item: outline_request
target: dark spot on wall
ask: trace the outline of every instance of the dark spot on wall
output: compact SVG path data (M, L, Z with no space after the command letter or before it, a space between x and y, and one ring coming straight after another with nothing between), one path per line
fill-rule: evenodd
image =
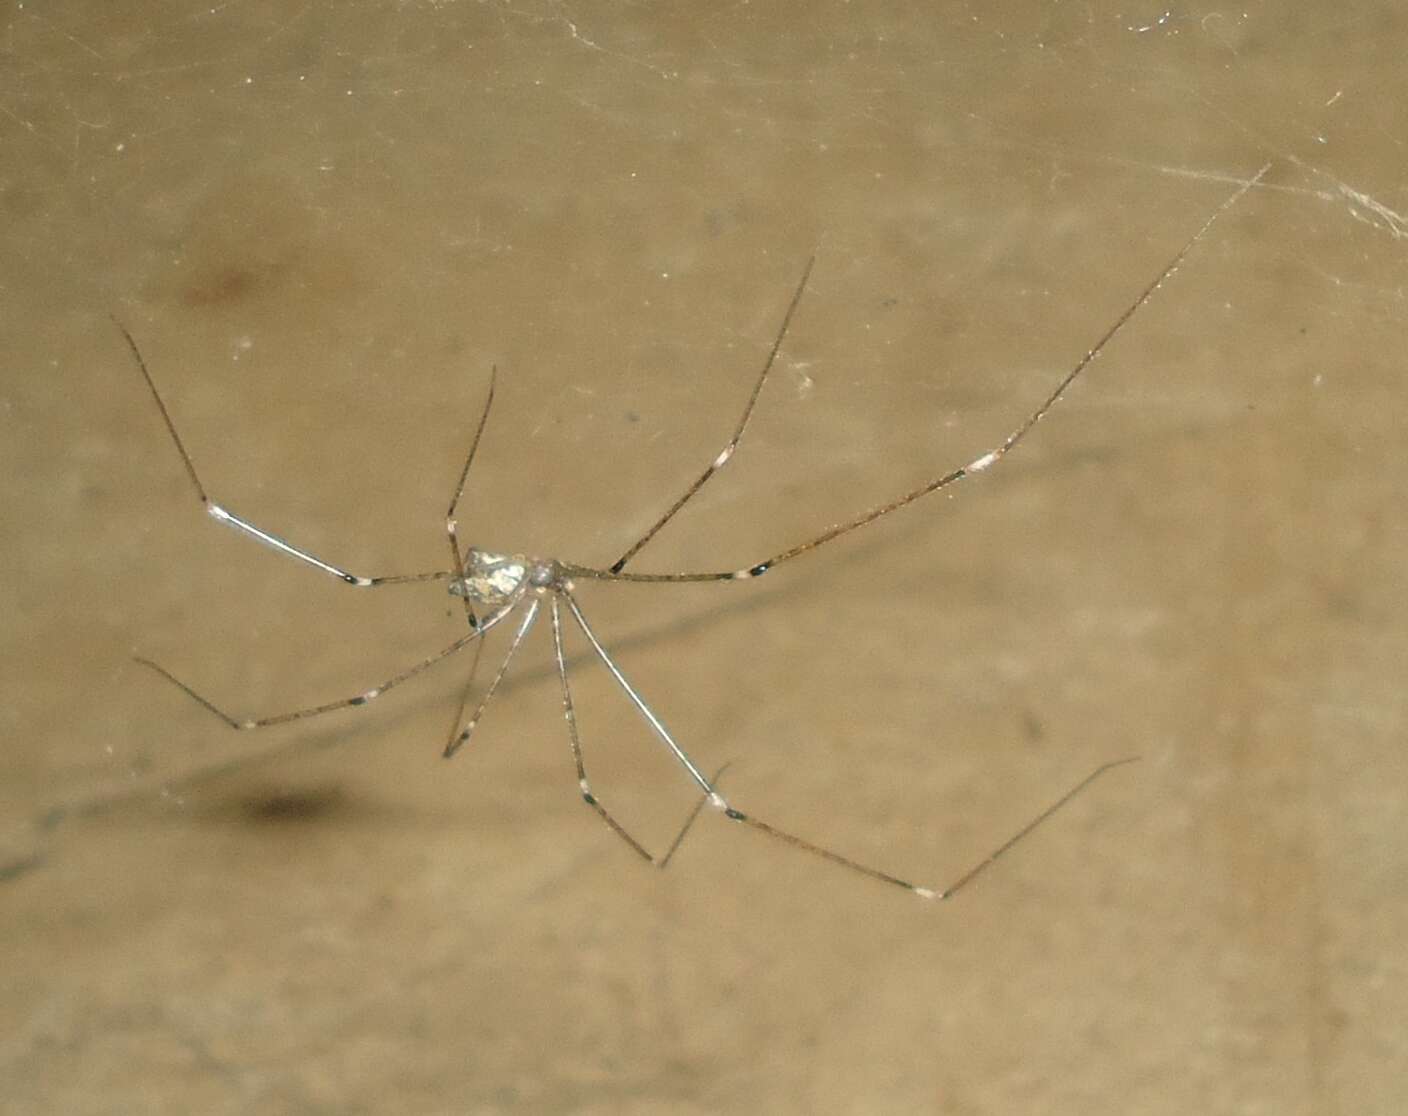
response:
M315 822L344 811L349 807L349 801L343 788L337 784L328 784L320 786L277 788L246 794L238 803L239 815L248 823L258 825L289 825Z
M255 270L230 264L213 268L205 274L194 276L182 288L182 300L185 305L199 307L238 302L254 291L261 283L261 277Z
M165 285L171 298L191 309L213 310L265 300L280 305L297 304L303 317L318 303L341 303L356 284L356 269L337 230L324 222L304 185L277 174L252 171L222 179L187 207L172 238L171 255L174 262Z

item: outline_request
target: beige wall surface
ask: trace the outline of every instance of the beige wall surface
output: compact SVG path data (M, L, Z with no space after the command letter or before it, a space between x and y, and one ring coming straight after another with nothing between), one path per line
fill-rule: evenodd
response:
M912 2L615 4L579 0L24 4L0 14L0 638L5 664L0 720L0 1113L1146 1113L1389 1114L1408 1098L1408 697L1408 462L1408 21L1395 3L1205 6ZM642 571L743 567L985 452L1029 413L1209 216L1264 166L1267 173L1228 209L1029 439L998 466L756 580L710 585L582 585L580 603L641 694L739 807L862 861L936 887L956 877L1097 764L1134 753L947 904L929 904L706 814L663 874L641 864L579 800L546 624L531 634L468 749L439 758L471 665L468 652L364 707L240 736L132 659L149 655L243 718L358 694L464 632L442 583L356 591L214 524L202 513L111 314L135 336L212 496L265 529L361 574L437 569L445 560L444 511L496 364L499 393L460 516L466 539L489 549L610 563L726 442L808 257L816 268L741 449L633 566ZM695 800L690 785L574 632L569 660L594 787L646 844L662 847ZM477 693L505 650L504 628L487 641Z

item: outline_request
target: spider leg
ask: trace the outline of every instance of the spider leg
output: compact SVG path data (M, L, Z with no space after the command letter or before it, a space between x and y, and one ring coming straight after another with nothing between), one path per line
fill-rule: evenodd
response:
M708 794L702 795L663 855L655 856L619 822L602 803L593 790L588 779L567 669L562 632L561 617L556 595L554 595L551 609L553 629L555 657L561 688L564 714L571 748L576 767L580 792L585 803L592 808L607 826L643 859L661 869L666 868L695 822L708 798ZM716 773L710 784L716 782L726 766Z
M484 712L506 674L513 657L535 621L541 604L541 598L534 598L530 604L523 620L513 638L498 671L481 698L473 714L456 736L452 735L445 747L443 754L445 758L450 758L470 739Z
M903 888L924 899L937 900L949 898L972 880L1002 855L1028 835L1106 771L1132 761L1134 757L1102 764L947 887L936 889L919 885L810 841L735 808L718 791L714 781L706 779L625 677L595 636L570 593L562 589L561 594L595 651L645 719L704 791L706 803L723 813L725 817L796 848L873 879ZM589 795L591 790L584 786L583 793Z
M571 593L563 587L557 591L565 600L574 618L598 656L652 729L718 809L725 805L701 770L676 741L661 721L627 679L598 639L585 618Z
M452 571L432 571L414 574L368 577L355 574L316 556L259 527L230 511L210 498L196 470L192 459L176 429L174 422L134 339L124 324L114 317L113 322L123 334L183 464L194 491L208 514L214 520L239 531L270 548L322 571L351 586L365 588L394 584L444 580L457 575Z
M134 660L159 674L233 729L240 730L259 729L321 715L345 708L365 705L401 683L419 674L480 638L499 623L519 602L515 599L502 609L492 614L477 628L465 634L446 647L380 683L356 695L297 710L258 718L240 719L228 713L158 663L137 655Z
M481 640L476 646L475 652L471 662L469 671L462 689L449 732L453 734L463 720L468 704L480 663L485 642Z
M612 573L620 573L631 559L652 540L655 536L716 473L728 462L739 445L765 383L773 366L808 281L815 259L813 255L807 263L759 376L755 383L730 440L703 471L640 538L609 568Z
M983 858L946 886L938 889L921 886L850 858L781 829L728 805L722 809L726 817L799 849L876 880L903 888L923 899L936 901L950 898L1102 775L1113 768L1136 761L1141 757L1128 757L1101 764Z
M656 861L656 866L662 869L666 868L684 841L694 824L709 801L708 794L700 796L680 829L662 857ZM712 785L717 786L721 777L731 764L726 762L718 768L710 780Z
M465 569L465 559L458 540L458 528L457 509L463 495L468 476L482 438L494 400L497 376L497 365L491 367L491 375L489 387L482 412L445 518L446 532L457 577ZM463 607L471 628L477 625L477 619L468 597L463 597Z
M623 572L616 567L604 569L561 563L564 576L602 580L658 583L744 580L763 575L777 565L811 551L828 542L863 527L928 495L988 470L1016 446L1062 397L1066 391L1176 270L1222 214L1263 178L1270 167L1269 163L1222 202L1062 379L1045 399L1003 442L961 467L953 469L911 491L831 527L816 536L751 565L735 570L710 572L648 573Z

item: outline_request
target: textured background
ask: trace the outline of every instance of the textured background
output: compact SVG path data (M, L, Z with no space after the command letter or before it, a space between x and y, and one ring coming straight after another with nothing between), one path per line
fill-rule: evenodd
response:
M1405 17L1394 3L1189 6L911 3L186 2L8 4L0 23L0 550L6 586L0 806L9 879L0 886L0 1110L19 1113L894 1113L1392 1113L1408 1094L1408 922L1403 351L1408 350ZM392 573L441 563L440 517L495 361L502 388L463 519L475 542L608 562L723 443L808 254L817 270L748 441L723 475L638 566L743 565L987 449L1026 413L1222 200L1266 162L1273 165L1027 443L996 471L751 584L583 589L583 607L659 712L744 808L901 874L943 884L1103 759L1146 757L1097 785L953 903L936 908L707 818L664 876L642 868L577 800L545 634L537 633L473 745L448 766L437 757L467 663L450 665L372 706L255 738L235 736L129 659L156 657L244 715L355 693L456 634L451 603L435 585L360 594L212 526L201 515L108 313L135 332L214 494L237 511L357 571ZM599 790L656 845L693 799L602 671L581 660L576 685ZM31 822L54 804L135 795L41 835Z

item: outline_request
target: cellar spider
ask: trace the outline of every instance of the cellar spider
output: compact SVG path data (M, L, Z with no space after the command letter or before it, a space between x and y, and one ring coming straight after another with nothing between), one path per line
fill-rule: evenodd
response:
M352 573L264 530L211 499L131 332L118 323L196 494L210 517L277 551L357 588L440 581L462 601L469 629L444 648L356 695L283 713L248 719L233 716L162 666L146 658L137 659L235 730L263 729L365 704L473 644L481 650L483 637L517 612L520 616L501 664L467 719L467 689L442 754L449 758L469 741L518 650L546 606L551 622L555 663L568 739L583 800L626 845L645 861L664 868L700 809L706 804L730 820L854 872L902 888L926 900L948 899L1101 775L1136 756L1101 764L985 857L944 888L922 886L798 836L734 806L719 789L718 774L707 776L622 671L585 616L574 594L577 582L673 584L688 582L735 582L753 579L933 493L990 469L1023 439L1183 261L1218 219L1263 177L1266 167L1223 201L1034 410L1002 442L969 462L773 555L734 570L641 573L625 568L731 459L740 444L806 288L814 261L807 263L736 426L724 447L637 540L607 567L461 546L457 514L493 403L496 373L492 373L483 409L444 520L452 568L404 575L368 577ZM653 854L611 814L589 783L563 645L565 620L575 625L649 727L702 793L701 799L664 856Z

